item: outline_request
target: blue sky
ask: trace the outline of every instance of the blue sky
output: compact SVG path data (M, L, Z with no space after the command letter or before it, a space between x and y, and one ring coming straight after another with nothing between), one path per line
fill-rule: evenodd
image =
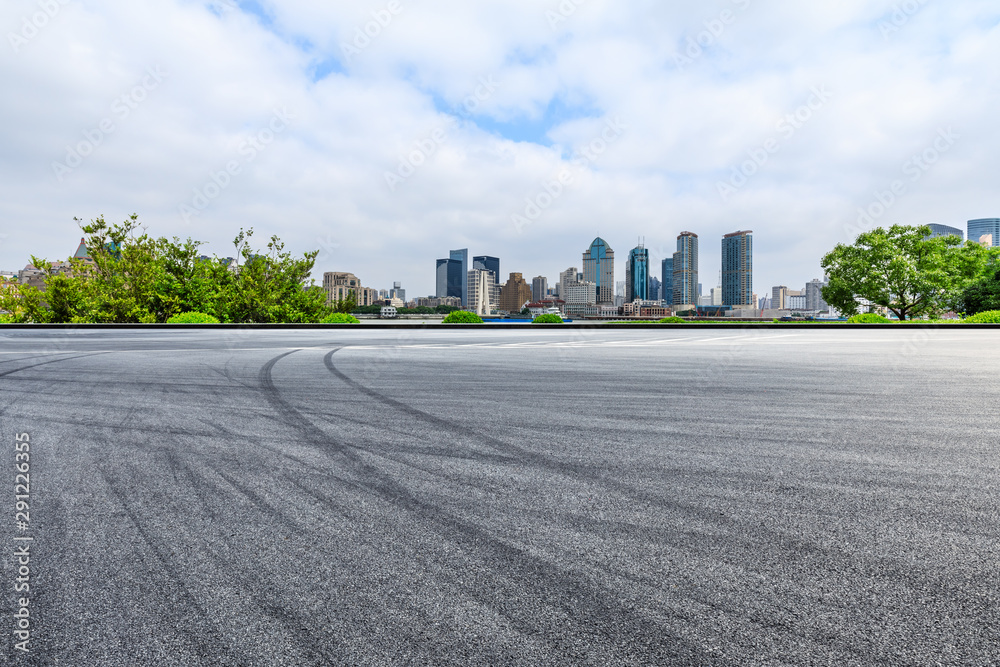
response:
M764 295L776 284L798 287L819 276L821 255L869 224L938 222L963 227L968 219L1000 216L995 111L999 104L1000 8L987 1L789 3L725 0L679 6L650 1L561 3L520 0L458 4L438 0L337 3L156 0L139 6L100 0L66 2L40 27L26 29L39 7L33 0L10 0L0 10L5 39L0 72L14 94L1 107L0 202L0 269L20 269L32 254L58 258L72 253L81 235L72 217L121 219L136 212L155 236L196 236L224 256L239 227L254 227L256 239L278 234L294 252L321 249L316 272L346 269L378 289L400 280L413 296L434 291L433 262L454 247L501 258L505 270L550 277L579 262L594 236L605 237L622 260L642 236L654 262L673 252L677 234L690 229L701 237L701 275L706 287L717 278L722 234L742 229L755 231L755 291ZM898 181L905 190L886 207L879 203ZM913 173L913 157L934 158Z

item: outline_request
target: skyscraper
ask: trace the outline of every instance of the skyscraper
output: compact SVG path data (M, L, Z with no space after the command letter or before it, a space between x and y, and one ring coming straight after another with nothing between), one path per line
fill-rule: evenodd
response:
M631 303L637 299L644 300L649 300L649 263L648 250L641 244L630 251L625 267L626 277L625 303Z
M690 232L682 232L677 239L677 251L673 256L673 305L689 305L698 303L698 235Z
M652 275L649 280L649 299L655 301L662 300L661 291L661 283L659 279Z
M783 285L781 286L774 286L772 289L771 308L781 310L786 308L786 304L789 288Z
M559 298L565 300L568 287L579 282L578 277L578 271L576 267L571 267L559 274L558 293Z
M462 298L463 288L465 281L461 261L452 259L438 259L436 267L436 298L451 297Z
M548 288L547 277L543 276L538 276L532 279L532 300L535 302L539 302L547 296Z
M664 258L661 263L662 298L666 305L671 305L674 303L673 298L673 258Z
M931 230L931 234L926 238L931 238L945 236L949 236L953 235L958 237L961 241L965 240L963 230L945 225L933 223L928 225Z
M1000 218L990 218L986 219L978 219L968 221L968 240L989 245L993 247L1000 247Z
M500 270L500 259L496 257L486 256L477 256L473 258L473 268L484 268L487 270L492 272L496 278L497 282L499 282Z
M823 280L815 279L806 284L805 294L806 298L806 309L812 311L824 312L829 310L829 307L823 298L821 289L829 284Z
M450 259L461 261L460 276L466 277L470 268L467 249L455 250L450 251ZM465 279L461 279L461 289L462 291L460 295L463 303L463 307L467 307L469 302L468 297L468 281Z
M594 282L597 286L597 298L599 304L612 304L614 300L614 252L603 239L597 237L583 255L583 282Z
M749 308L756 308L752 286L752 231L738 231L724 236L722 240L722 295L723 305L740 306L745 306Z

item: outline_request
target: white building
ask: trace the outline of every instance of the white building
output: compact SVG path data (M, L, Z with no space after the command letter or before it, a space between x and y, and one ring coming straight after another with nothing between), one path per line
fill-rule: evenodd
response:
M597 304L597 285L592 282L575 282L570 284L563 289L564 293L561 297L567 304Z
M479 315L490 315L496 307L496 288L495 279L492 272L484 269L474 269L467 274L468 310Z

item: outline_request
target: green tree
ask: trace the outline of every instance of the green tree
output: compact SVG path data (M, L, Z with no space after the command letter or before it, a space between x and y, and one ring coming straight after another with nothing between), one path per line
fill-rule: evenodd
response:
M351 289L344 298L333 300L332 305L332 311L336 313L350 314L356 310L357 306L356 293Z
M250 246L253 229L245 230L241 229L234 241L237 257L235 265L223 275L216 276L223 284L218 308L223 321L245 323L298 322L317 322L331 313L333 309L326 304L326 292L309 279L318 251L307 252L301 259L290 256L277 236L271 236L266 253L258 254Z
M967 315L973 315L984 312L1000 310L1000 271L997 272L970 285L962 292L961 301L959 310Z
M872 304L888 308L901 320L922 315L936 316L959 301L962 289L981 275L992 260L993 253L979 244L969 242L964 245L955 236L927 238L931 229L926 226L908 226L894 225L887 230L879 228L860 234L853 245L839 244L823 258L821 263L829 278L829 285L823 288L823 299L849 317L858 314L865 305Z

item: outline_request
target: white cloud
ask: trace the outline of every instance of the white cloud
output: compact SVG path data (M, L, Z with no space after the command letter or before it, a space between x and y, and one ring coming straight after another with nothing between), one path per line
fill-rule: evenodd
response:
M574 264L594 236L601 235L624 257L640 235L658 258L672 251L677 233L692 230L701 236L701 282L710 287L717 277L720 235L748 227L755 231L755 288L763 296L775 284L798 286L819 274L819 258L845 235L875 195L903 175L904 162L933 143L937 130L950 127L961 137L898 200L879 222L943 222L962 227L968 218L1000 215L996 190L999 12L990 1L921 2L917 11L898 13L908 3L855 1L821 5L725 0L676 8L649 0L627 4L588 0L552 28L550 13L561 4L532 1L457 3L400 0L395 14L387 2L321 3L302 0L263 4L268 19L209 3L163 0L133 5L94 0L68 0L27 39L21 32L40 6L31 0L10 0L0 10L0 25L6 37L0 67L8 91L0 112L1 268L19 268L31 253L56 257L71 254L80 235L71 218L139 214L154 235L191 236L211 242L207 250L225 255L238 228L253 226L261 240L278 233L295 252L325 247L318 270L352 270L376 288L400 279L412 296L432 292L434 260L456 247L501 257L503 270L550 276ZM780 149L726 202L716 185L775 136ZM533 223L519 229L511 219L567 168L574 180ZM554 98L579 113L544 127L554 148L519 140L519 125L539 125ZM107 118L115 125L61 182L52 168ZM432 136L443 137L414 173L393 191L384 177ZM628 127L583 169L573 165L573 155L599 138L605 122L615 118ZM815 86L826 86L833 95L788 137L777 124L808 101ZM239 168L203 211L186 221L181 213L233 161ZM249 160L248 141L267 128L277 108L295 117ZM484 77L500 84L477 101L470 119L447 113L475 95ZM374 20L370 42L346 63L341 50ZM160 83L131 98L151 67L167 74ZM680 68L674 58L692 42L702 39L701 53ZM332 72L313 82L315 67L333 62ZM124 94L130 113L115 113ZM508 139L481 127L500 127Z

